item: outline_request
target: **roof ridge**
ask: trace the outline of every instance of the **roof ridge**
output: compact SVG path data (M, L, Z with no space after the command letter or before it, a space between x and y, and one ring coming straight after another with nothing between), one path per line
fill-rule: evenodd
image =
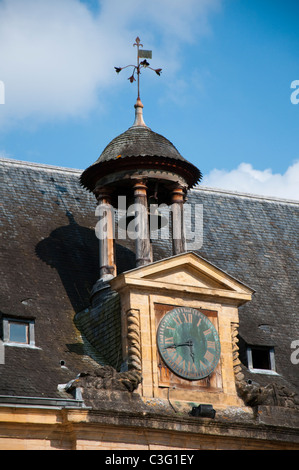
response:
M225 194L229 196L235 196L247 198L252 199L257 199L272 202L279 202L288 204L292 204L299 205L299 200L284 198L267 195L261 195L252 193L248 193L244 192L225 189L214 187L200 186L200 185L191 189L190 191L201 191L208 192Z
M7 158L3 157L0 157L0 164L3 164L2 163L14 166L21 166L31 168L38 168L47 171L67 172L75 174L81 174L83 170L79 169L72 168L46 164L33 162L29 162L20 160Z

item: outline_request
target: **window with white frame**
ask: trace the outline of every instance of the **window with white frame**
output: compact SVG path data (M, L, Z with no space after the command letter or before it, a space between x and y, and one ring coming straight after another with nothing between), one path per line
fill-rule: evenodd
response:
M248 368L251 372L262 373L276 374L275 367L275 360L274 349L273 347L265 346L247 345L247 354Z
M28 346L35 347L34 321L30 319L3 318L3 340L4 344L10 345L21 346Z

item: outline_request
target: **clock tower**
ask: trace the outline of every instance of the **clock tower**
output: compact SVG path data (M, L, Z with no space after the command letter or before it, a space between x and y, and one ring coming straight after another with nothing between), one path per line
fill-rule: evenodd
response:
M139 92L139 77L141 65L145 68L151 68L146 60L139 62L139 54L138 62L129 81L134 82L134 72L138 79L138 97L135 106L135 121L131 127L108 144L97 161L81 174L81 184L96 195L98 203L98 214L102 222L98 235L100 247L100 275L92 293L91 319L97 318L97 324L104 325L98 343L108 357L112 358L114 348L120 361L110 364L121 370L133 371L139 378L138 392L143 400L164 400L173 404L178 409L198 404L209 404L215 408L239 407L244 405L237 392L237 383L242 377L237 344L239 306L251 300L253 290L201 257L199 250L189 252L186 241L184 217L188 191L201 180L201 171L183 157L169 140L151 130L145 123L143 117L143 107ZM133 220L135 263L126 266L126 258L117 259L115 236L116 231L115 224L124 228L127 239L133 239L128 232ZM172 251L166 259L154 248L158 236L153 236L152 219L156 220L155 227L156 233L163 229L163 218L157 209L161 204L169 209L169 239L163 241ZM105 305L117 297L120 324L119 347L116 338L107 340L106 330L114 329L107 326L111 314ZM121 219L118 204L121 196L125 201L126 216ZM138 54L142 46L137 37ZM119 260L125 268L118 270ZM162 69L151 69L160 75ZM123 68L115 68L118 74Z
M229 407L243 407L243 401L239 398L236 387L238 382L242 377L238 354L237 337L239 320L238 307L251 300L254 291L222 271L194 252L185 252L123 273L110 281L111 286L119 293L122 307L122 350L130 368L141 371L142 379L138 391L144 399L158 398L171 401L178 409L186 407L190 409L191 404L211 404L216 409L223 409Z

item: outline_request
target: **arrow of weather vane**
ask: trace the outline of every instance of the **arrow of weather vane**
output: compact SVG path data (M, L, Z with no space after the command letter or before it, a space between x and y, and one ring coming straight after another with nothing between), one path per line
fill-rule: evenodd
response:
M127 79L132 83L137 80L135 78L135 73L137 74L138 94L138 99L140 99L140 80L141 68L148 68L154 71L157 75L161 76L162 68L155 69L151 68L149 63L146 59L152 59L152 51L148 50L141 49L139 48L144 46L140 43L140 39L141 38L137 37L133 46L137 46L137 65L128 65L124 67L114 67L116 72L118 73L125 69L129 67L133 67L133 71L132 75ZM144 60L140 62L139 58Z

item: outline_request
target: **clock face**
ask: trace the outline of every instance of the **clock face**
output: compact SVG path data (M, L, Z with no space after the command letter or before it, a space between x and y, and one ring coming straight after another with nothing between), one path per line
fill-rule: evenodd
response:
M220 343L217 331L209 319L201 312L193 308L179 307L170 311L162 318L158 327L157 336L157 343L160 354L169 369L176 374L181 377L188 380L198 380L206 377L211 374L218 364L220 357Z

